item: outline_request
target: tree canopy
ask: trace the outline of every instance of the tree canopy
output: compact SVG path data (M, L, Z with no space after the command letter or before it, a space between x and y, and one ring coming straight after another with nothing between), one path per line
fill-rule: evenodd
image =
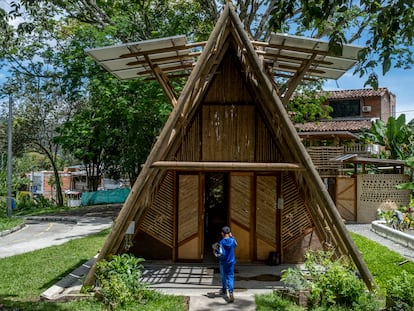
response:
M119 81L102 69L86 55L85 49L181 34L186 35L190 41L206 40L226 1L192 0L112 0L20 0L8 2L11 6L0 8L0 66L7 66L10 72L9 78L1 88L0 95L11 93L20 106L21 115L17 117L24 126L16 127L27 151L40 151L49 158L54 169L58 171L58 166L53 164L64 151L72 154L95 174L127 175L133 183L170 109L164 96L157 85L150 81ZM270 0L233 0L234 5L241 19L254 40L267 40L272 32L284 32L329 40L331 51L340 55L342 45L356 43L365 47L360 54L356 74L366 77L367 83L375 88L378 84L378 67L384 75L392 67L409 68L412 64L412 43L414 31L414 0L379 1L325 0L306 1ZM323 109L315 110L311 104L317 101L308 93L309 106L301 108L300 114L311 118L326 113ZM172 81L178 90L185 82L184 78Z

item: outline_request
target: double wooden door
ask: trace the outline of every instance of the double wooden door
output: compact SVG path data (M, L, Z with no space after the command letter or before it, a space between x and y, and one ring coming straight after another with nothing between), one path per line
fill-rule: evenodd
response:
M222 175L223 184L211 183L209 175L205 173L185 174L177 174L176 256L176 260L202 261L210 250L214 234L218 235L219 228L224 225L229 225L238 242L238 247L236 251L236 256L239 262L246 262L266 260L270 252L278 251L280 247L280 217L276 204L278 193L277 176L269 175L257 175L253 173L233 173L216 173L215 177ZM212 213L212 204L221 204L217 211ZM211 196L217 196L212 203ZM217 220L211 220L213 216Z

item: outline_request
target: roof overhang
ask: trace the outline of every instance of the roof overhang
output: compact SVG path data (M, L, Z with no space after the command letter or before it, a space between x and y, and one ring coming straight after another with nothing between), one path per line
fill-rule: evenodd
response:
M303 78L314 78L339 79L342 75L356 64L361 47L350 45L344 45L342 51L342 55L335 55L330 51L328 42L320 40L284 34L276 33L271 35L268 45L264 49L264 56L265 62L271 64L275 76L282 76L282 77L295 75L303 66L307 62L311 63Z
M316 80L321 78L330 79L339 79L342 75L356 64L358 52L363 48L350 45L343 45L342 55L335 55L331 52L327 41L284 34L274 33L267 42L251 41L254 50L261 60L266 70L273 79L280 78L285 81L277 90L284 103L288 101L299 83L304 80ZM125 80L137 78L157 79L174 106L177 98L169 81L170 77L180 77L189 75L203 50L206 42L188 43L184 35L170 37L123 44L86 50L87 54L94 58L101 66L121 80Z
M359 139L358 135L348 131L326 131L322 132L298 132L299 137L302 138L306 138L323 139L323 138L327 139L331 139L336 137L344 139Z
M404 167L406 163L402 160L383 159L375 158L361 157L355 154L349 157L339 157L331 160L333 161L337 161L345 163L349 163L368 164L373 164L380 167L383 166L383 167L388 166L397 166Z

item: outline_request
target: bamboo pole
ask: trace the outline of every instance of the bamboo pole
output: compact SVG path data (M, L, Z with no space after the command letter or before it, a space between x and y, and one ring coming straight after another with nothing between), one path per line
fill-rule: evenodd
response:
M301 165L293 163L263 163L241 162L200 162L178 161L157 161L152 164L151 167L155 168L173 170L179 170L190 171L194 170L201 171L268 171L298 171L306 169Z
M340 236L346 245L350 255L357 267L366 285L370 290L376 287L374 280L360 253L350 236L330 196L313 164L312 160L300 140L293 125L289 119L281 101L272 91L273 89L270 81L262 70L258 57L250 40L245 33L244 29L231 4L229 4L230 8L230 17L238 32L246 50L246 57L250 58L250 64L257 74L258 84L262 93L265 98L265 102L273 104L273 110L269 104L268 106L274 113L279 114L280 124L283 128L283 135L291 134L290 139L290 148L298 160L306 167L307 174L303 174L307 180L307 184L313 191L317 200L322 207L325 208L331 217L333 223L329 224L335 226Z
M222 30L221 27L228 18L230 8L226 6L209 39L204 50L194 68L179 98L176 106L171 113L159 137L151 151L137 179L134 184L128 197L122 208L104 245L98 255L96 262L103 259L115 249L119 247L129 223L134 216L134 210L142 209L145 207L139 206L139 200L143 195L144 190L147 189L146 184L149 180L153 180L159 170L150 167L150 164L163 157L165 151L168 147L171 140L174 136L174 128L178 125L182 126L183 122L179 122L182 118L182 113L184 106L190 95L196 81L203 69L203 65L208 61L210 51L214 48L217 37ZM96 266L94 263L85 279L84 285L91 286L95 279ZM136 211L135 214L143 215L142 211ZM158 185L150 185L155 188Z

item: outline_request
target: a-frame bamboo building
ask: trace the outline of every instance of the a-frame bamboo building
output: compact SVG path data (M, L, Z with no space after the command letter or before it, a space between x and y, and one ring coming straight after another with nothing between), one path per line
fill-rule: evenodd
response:
M211 246L224 223L230 225L239 245L236 255L239 262L258 262L266 260L270 252L280 254L281 263L302 262L304 249L309 245L334 249L338 256L349 255L356 265L368 287L372 287L373 279L344 225L338 212L290 120L284 106L302 79L312 79L320 77L337 78L355 64L358 48L344 45L342 57L329 55L328 43L322 41L274 34L269 42L255 42L250 39L232 5L227 3L208 41L201 44L203 48L194 65L193 44L187 44L184 37L174 37L88 51L99 63L122 79L151 75L158 80L174 107L123 207L106 242L99 255L98 261L111 254L124 253L127 242L125 234L131 222L135 223L131 248L127 251L148 259L165 259L173 261L203 261L211 252ZM191 71L186 85L177 99L167 76ZM274 75L285 78L286 83L281 87L275 83ZM85 283L90 284L94 278L92 269Z

